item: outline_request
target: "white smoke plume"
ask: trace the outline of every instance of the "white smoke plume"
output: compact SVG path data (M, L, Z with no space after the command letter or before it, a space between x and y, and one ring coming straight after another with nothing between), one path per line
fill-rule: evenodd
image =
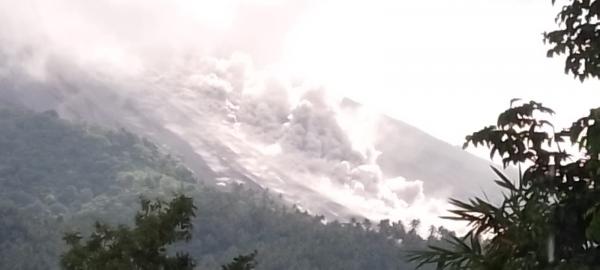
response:
M326 209L330 200L352 210L347 213L332 213L342 218L358 215L373 219L389 218L406 221L419 217L426 224L442 224L436 217L448 209L444 198L427 198L422 181L399 176L385 177L377 161L380 149L376 149L374 139L378 116L365 108L349 110L340 106L342 97L332 96L326 89L273 72L269 64L277 58L286 32L307 6L309 1L232 1L122 1L104 0L86 1L64 0L48 1L38 0L0 1L0 98L16 98L33 107L44 105L55 108L65 117L95 121L126 124L151 136L157 132L145 126L151 123L175 134L192 146L195 153L205 159L213 171L223 174L234 169L233 161L260 178L253 178L258 184L279 192L314 212ZM211 147L216 141L238 156L225 157ZM322 201L316 202L305 199L315 197L299 195L308 192L318 193ZM272 181L263 180L259 177L277 179ZM25 90L38 89L31 93Z

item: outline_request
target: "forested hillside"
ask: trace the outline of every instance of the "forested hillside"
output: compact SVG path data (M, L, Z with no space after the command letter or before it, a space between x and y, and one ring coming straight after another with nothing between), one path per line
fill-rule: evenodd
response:
M151 142L124 131L111 131L61 120L55 112L35 113L11 106L0 104L0 269L57 269L59 257L65 247L61 239L64 233L72 230L85 231L96 220L111 223L132 223L131 218L137 209L139 197L167 197L179 192L192 196L198 209L191 242L183 246L198 262L200 269L216 269L236 255L258 250L259 269L414 269L413 265L406 263L404 251L421 248L436 239L422 240L413 229L418 222L406 229L401 223L383 221L324 222L322 217L308 215L294 207L281 203L279 199L267 191L246 189L243 185L218 188L206 186L192 172ZM450 233L442 228L432 228L431 233L436 237Z

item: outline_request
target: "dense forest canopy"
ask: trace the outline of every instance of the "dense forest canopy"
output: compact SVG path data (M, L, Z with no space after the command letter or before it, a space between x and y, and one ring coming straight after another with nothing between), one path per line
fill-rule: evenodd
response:
M238 255L258 251L258 269L413 269L415 265L405 262L405 251L424 247L428 243L437 243L439 236L452 234L443 228L431 228L431 237L423 240L416 232L417 221L406 227L400 222L355 220L348 222L339 221L325 222L322 216L313 216L286 204L265 190L252 190L239 185L223 188L210 186L197 179L191 171L151 142L124 131L105 130L96 127L68 122L59 118L55 112L34 113L14 106L1 105L0 110L0 183L0 253L0 269L57 269L60 255L67 248L61 239L65 232L80 231L84 236L90 233L95 221L116 225L121 224L132 225L140 196L148 198L163 198L181 192L194 199L197 217L193 221L192 239L189 243L176 244L171 248L187 251L197 262L197 269L217 269Z

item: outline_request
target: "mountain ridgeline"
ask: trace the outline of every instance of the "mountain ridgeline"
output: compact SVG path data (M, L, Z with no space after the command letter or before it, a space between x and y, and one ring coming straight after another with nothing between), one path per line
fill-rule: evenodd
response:
M106 75L77 67L67 61L48 61L43 80L33 76L26 71L14 69L11 76L0 76L0 99L20 104L34 111L55 110L62 118L77 122L84 122L112 129L122 128L149 139L179 158L196 176L207 184L240 183L257 188L267 188L283 195L283 199L327 218L348 220L353 217L379 219L391 216L408 221L421 215L435 216L443 214L436 210L426 213L411 208L444 200L449 197L465 198L485 192L491 195L498 190L493 184L489 163L401 121L382 115L374 115L373 130L360 130L367 132L367 146L357 151L352 138L365 139L346 128L359 129L351 126L364 124L360 118L354 119L351 115L363 113L361 105L346 98L341 102L327 98L319 89L291 89L265 82L259 88L259 95L247 81L253 78L240 72L240 68L232 60L207 61L199 67L173 71L122 78L116 75ZM295 90L304 91L297 101L288 96ZM414 214L401 217L395 214L404 210ZM350 128L338 120L348 116ZM437 206L427 209L443 209ZM323 188L324 183L332 188Z
M185 251L198 261L198 269L216 269L237 255L258 251L258 269L413 269L415 265L405 262L405 251L421 248L450 233L442 227L431 229L431 238L423 239L416 234L417 221L407 228L399 222L358 220L349 222L325 221L323 217L310 215L286 203L266 190L242 185L229 185L222 187L206 184L178 160L150 141L123 130L111 130L61 120L54 111L36 113L13 105L0 105L0 217L0 269L58 269L60 255L66 248L61 239L65 232L80 231L87 235L95 220L111 224L132 224L140 196L147 198L163 198L182 193L192 197L198 208L191 242L170 248Z
M418 179L423 181L425 194L433 195L437 194L443 197L450 195L464 199L480 195L484 192L495 199L498 189L490 179L494 180L495 176L489 167L491 163L437 138L411 125L388 116L382 115L375 125L376 133L374 145L376 149L382 149L376 161L386 176L391 177L400 175L408 179ZM343 99L340 106L345 110L359 110L363 105L349 99ZM510 167L506 172L510 175L515 174ZM466 189L462 186L468 186L473 188Z

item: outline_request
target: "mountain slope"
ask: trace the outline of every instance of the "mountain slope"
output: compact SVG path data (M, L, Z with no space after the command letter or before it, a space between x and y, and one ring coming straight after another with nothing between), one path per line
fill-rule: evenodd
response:
M492 179L487 163L457 148L440 141L409 125L385 116L375 115L371 126L375 135L361 145L362 137L353 135L354 115L362 107L346 100L340 102L329 98L322 89L288 84L251 74L251 70L233 59L223 60L207 59L193 65L175 66L133 77L118 74L90 72L59 61L49 63L43 80L23 72L0 78L0 98L40 111L54 109L63 118L92 123L112 128L125 128L160 143L162 147L175 154L202 179L214 185L229 185L242 182L250 186L266 188L280 194L288 201L331 219L347 219L354 216L376 219L386 218L408 220L419 217L429 224L440 222L434 217L445 212L447 196L464 198L484 190L493 190ZM295 98L290 93L303 93ZM342 118L350 119L344 124Z
M489 167L491 163L475 156L463 150L459 147L451 145L424 132L413 126L401 121L381 114L373 125L375 132L374 145L376 149L382 149L377 159L377 163L386 177L402 176L408 179L418 179L423 181L425 191L433 195L444 196L453 196L464 199L476 195L482 195L482 191L493 194L496 188L491 180L495 177ZM345 98L341 103L341 107L347 110L356 111L361 109L363 105Z
M309 215L288 206L264 191L249 190L239 185L231 185L229 189L209 187L198 182L197 177L151 142L124 131L111 131L92 126L70 123L57 117L54 112L35 113L12 106L0 105L0 182L0 269L57 269L59 256L64 248L61 239L63 232L74 230L87 234L96 219L111 224L132 224L139 196L165 198L176 192L183 192L194 199L197 209L192 241L172 248L187 250L199 263L199 269L214 269L238 254L258 250L259 269L271 270L280 269L413 269L414 265L404 262L404 251L422 247L428 242L419 237L414 230L408 231L399 223L386 221L376 224L365 222L342 223L338 222L324 224L322 217ZM440 235L449 234L441 227L434 232Z

